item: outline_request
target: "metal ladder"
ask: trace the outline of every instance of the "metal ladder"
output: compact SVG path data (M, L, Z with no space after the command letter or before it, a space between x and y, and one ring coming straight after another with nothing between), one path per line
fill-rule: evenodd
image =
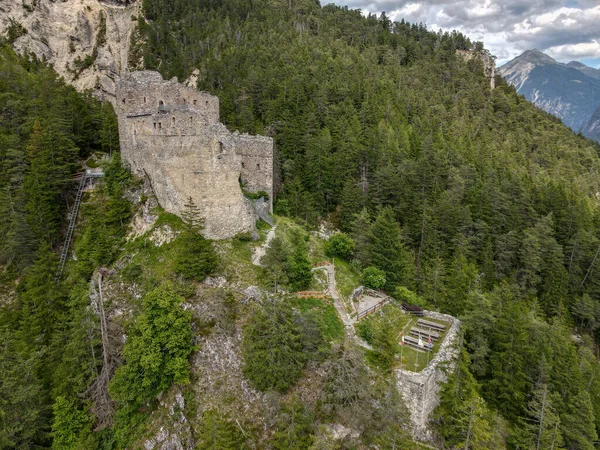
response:
M79 187L71 214L71 216L62 251L60 259L59 277L61 275L69 253L69 249L76 224L77 220L78 212L81 202L84 190L87 183L88 178L88 174L84 172Z

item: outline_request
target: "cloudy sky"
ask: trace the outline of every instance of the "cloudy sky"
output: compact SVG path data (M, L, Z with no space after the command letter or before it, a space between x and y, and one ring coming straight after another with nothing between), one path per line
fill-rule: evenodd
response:
M563 62L576 60L600 69L600 0L400 0L322 0L321 5L330 2L375 13L383 11L393 20L404 18L410 22L423 22L431 29L436 30L440 29L447 30L457 29L476 41L483 41L486 47L496 56L498 66L528 49L536 48Z

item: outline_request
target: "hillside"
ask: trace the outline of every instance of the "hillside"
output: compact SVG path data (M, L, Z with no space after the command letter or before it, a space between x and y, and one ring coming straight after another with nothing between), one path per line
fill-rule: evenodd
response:
M593 114L588 122L585 126L582 132L584 135L600 143L600 107L599 105Z
M431 356L400 346L400 337L412 319L399 308L403 302L459 318L462 332L435 408L426 423L428 443L438 448L594 448L600 428L600 364L597 358L600 321L600 157L600 147L525 100L499 76L492 90L478 54L482 49L458 33L433 33L423 27L308 0L194 0L144 0L134 47L141 67L183 80L196 71L197 87L219 97L221 119L231 130L271 136L275 143L275 229L259 224L257 236L245 233L218 242L203 239L196 205L188 203L181 219L161 209L147 179L135 178L124 168L115 149L116 119L110 107L68 87L45 64L19 57L4 45L0 62L0 138L2 218L2 297L0 324L0 448L367 449L416 449L410 413L423 406L401 395L401 372L422 371ZM101 165L105 176L84 197L71 255L62 278L56 279L57 258L76 186L70 179L85 164ZM379 289L391 303L358 322L352 294L361 283ZM320 269L325 259L334 261L336 294ZM458 50L476 55L467 62Z
M594 138L587 125L596 108L600 106L600 71L576 62L565 64L559 63L550 57L533 48L505 64L498 69L499 73L506 78L509 84L515 86L517 92L542 109L562 119L564 123L576 132L580 132L589 137Z

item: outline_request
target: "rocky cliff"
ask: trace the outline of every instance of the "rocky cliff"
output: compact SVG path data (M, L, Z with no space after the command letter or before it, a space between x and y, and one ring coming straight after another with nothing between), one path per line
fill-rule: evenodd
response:
M457 50L457 54L462 57L465 61L469 61L474 58L479 58L483 65L484 74L485 74L489 81L491 90L495 88L495 81L496 69L495 60L489 53L485 52L479 52L468 50Z
M121 73L127 69L131 37L134 32L142 1L131 0L4 0L0 4L0 29L5 30L15 49L21 53L33 53L39 58L48 61L64 79L80 90L92 89L102 98L115 102L115 82Z
M582 132L585 136L598 142L600 142L600 105L598 107L584 128Z

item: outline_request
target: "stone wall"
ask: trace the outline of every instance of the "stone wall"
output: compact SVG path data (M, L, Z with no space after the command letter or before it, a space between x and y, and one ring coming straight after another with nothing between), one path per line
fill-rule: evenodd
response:
M428 426L429 416L439 404L439 392L442 384L447 381L447 371L452 369L458 356L458 342L460 335L460 321L451 316L435 312L425 311L425 317L447 322L450 328L436 355L421 372L413 372L401 369L395 370L396 382L398 388L402 395L411 414L412 431L415 439L423 441L433 441L433 436Z
M244 179L247 190L255 192L261 190L266 191L272 198L273 142L271 138L230 132L219 120L219 107L218 98L177 83L176 78L165 82L157 72L144 71L133 73L123 78L117 85L117 108L122 157L126 165L135 173L148 177L161 207L169 212L180 215L187 200L191 197L205 219L205 236L212 239L222 239L231 237L239 233L253 230L257 219L252 202L243 195L239 180ZM273 209L269 202L269 213Z

